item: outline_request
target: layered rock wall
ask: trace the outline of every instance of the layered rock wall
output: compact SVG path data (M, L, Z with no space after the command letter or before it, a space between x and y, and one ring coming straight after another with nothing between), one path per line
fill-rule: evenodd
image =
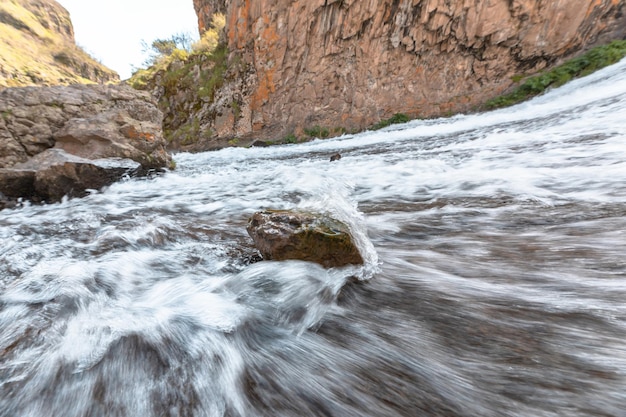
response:
M137 91L126 85L74 85L68 86L11 88L0 91L0 209L14 206L22 199L51 202L60 200L65 195L72 197L87 195L87 189L98 189L126 176L143 175L170 166L171 156L165 151L165 140L162 134L162 114L150 93Z
M399 112L416 117L423 117L469 110L504 91L512 84L511 77L535 72L574 54L599 41L624 37L626 22L623 14L626 8L624 0L495 0L485 1L463 0L297 0L293 1L257 0L230 0L228 4L226 33L229 50L253 65L256 72L256 84L247 100L250 112L248 130L255 136L276 136L316 125L361 129Z

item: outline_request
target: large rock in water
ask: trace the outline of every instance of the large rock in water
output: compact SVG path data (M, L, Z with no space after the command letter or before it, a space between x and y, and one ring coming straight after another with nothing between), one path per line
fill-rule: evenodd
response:
M0 169L0 209L14 206L17 199L22 198L38 202L59 202L64 196L73 197L81 197L86 195L90 189L97 190L119 180L124 177L135 175L140 168L140 164L129 159L114 158L96 159L86 159L69 154L59 149L50 149L32 158L27 162L19 164L11 169Z
M264 211L255 213L249 221L247 230L264 259L271 260L302 260L318 263L325 267L338 267L351 264L358 265L364 263L362 256L356 246L348 228L344 223L325 215L305 212L291 211Z
M61 200L63 196L74 197L80 197L86 195L89 189L98 190L117 181L126 176L134 176L140 168L140 164L132 160L119 158L88 159L69 154L59 149L50 149L36 156L26 163L17 165L17 169L26 170L31 169L35 172L34 185L35 194L39 199L52 202Z
M59 201L63 195L74 196L84 195L86 189L98 189L126 175L140 175L170 166L171 157L165 150L166 143L162 133L162 114L158 109L154 100L148 93L137 91L125 85L74 85L70 86L13 88L0 91L0 193L4 194L5 206L11 204L6 202L22 198L37 201Z

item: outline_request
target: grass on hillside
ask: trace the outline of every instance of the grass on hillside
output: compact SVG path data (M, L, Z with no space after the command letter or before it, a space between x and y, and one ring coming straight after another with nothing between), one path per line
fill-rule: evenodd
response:
M89 62L91 66L98 68L104 74L113 72L94 60L85 52L68 38L44 26L35 14L18 4L11 2L0 2L0 15L4 16L0 24L0 67L7 78L0 77L0 87L10 87L33 84L51 84L76 82L85 83L94 82L82 77L82 64Z
M490 110L510 106L522 102L538 95L550 88L555 88L561 86L574 79L588 75L602 68L616 63L626 56L626 40L617 40L606 45L595 47L584 54L552 69L542 74L527 78L522 84L515 88L512 92L488 101L484 106L486 110Z
M43 40L54 41L57 35L52 32L48 29L44 27L34 14L21 5L11 2L3 2L0 5L0 12L4 17L3 21L9 26L13 27L18 30L28 32L34 36Z

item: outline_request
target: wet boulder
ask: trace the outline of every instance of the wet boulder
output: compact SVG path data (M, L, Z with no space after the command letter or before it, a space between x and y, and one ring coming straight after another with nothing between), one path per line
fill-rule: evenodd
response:
M35 185L35 177L36 171L24 169L8 169L0 168L0 210L6 208L14 207L20 198L32 200L36 196Z
M13 169L3 169L0 173L0 191L10 198L24 197L36 201L56 202L61 200L64 196L73 197L80 197L86 195L90 189L98 190L119 180L126 176L133 176L140 168L140 164L129 159L116 158L94 159L87 159L76 156L59 149L48 149L24 163L18 164ZM19 189L14 188L19 184Z
M326 215L315 213L284 210L270 210L255 213L249 221L246 229L265 260L303 260L317 263L325 267L339 267L351 264L358 265L365 263L356 245L347 225Z

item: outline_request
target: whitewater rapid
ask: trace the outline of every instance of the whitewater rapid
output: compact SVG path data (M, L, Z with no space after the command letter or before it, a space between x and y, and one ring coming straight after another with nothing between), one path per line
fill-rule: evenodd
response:
M155 178L126 180L81 199L0 211L0 417L167 416L495 416L626 416L626 71L625 61L522 104L493 112L431 120L418 120L380 130L303 144L174 155L178 169ZM252 262L257 254L244 227L254 211L269 209L303 208L327 212L349 224L367 263L362 267L327 269L306 262ZM331 163L328 158L337 152L343 159Z

